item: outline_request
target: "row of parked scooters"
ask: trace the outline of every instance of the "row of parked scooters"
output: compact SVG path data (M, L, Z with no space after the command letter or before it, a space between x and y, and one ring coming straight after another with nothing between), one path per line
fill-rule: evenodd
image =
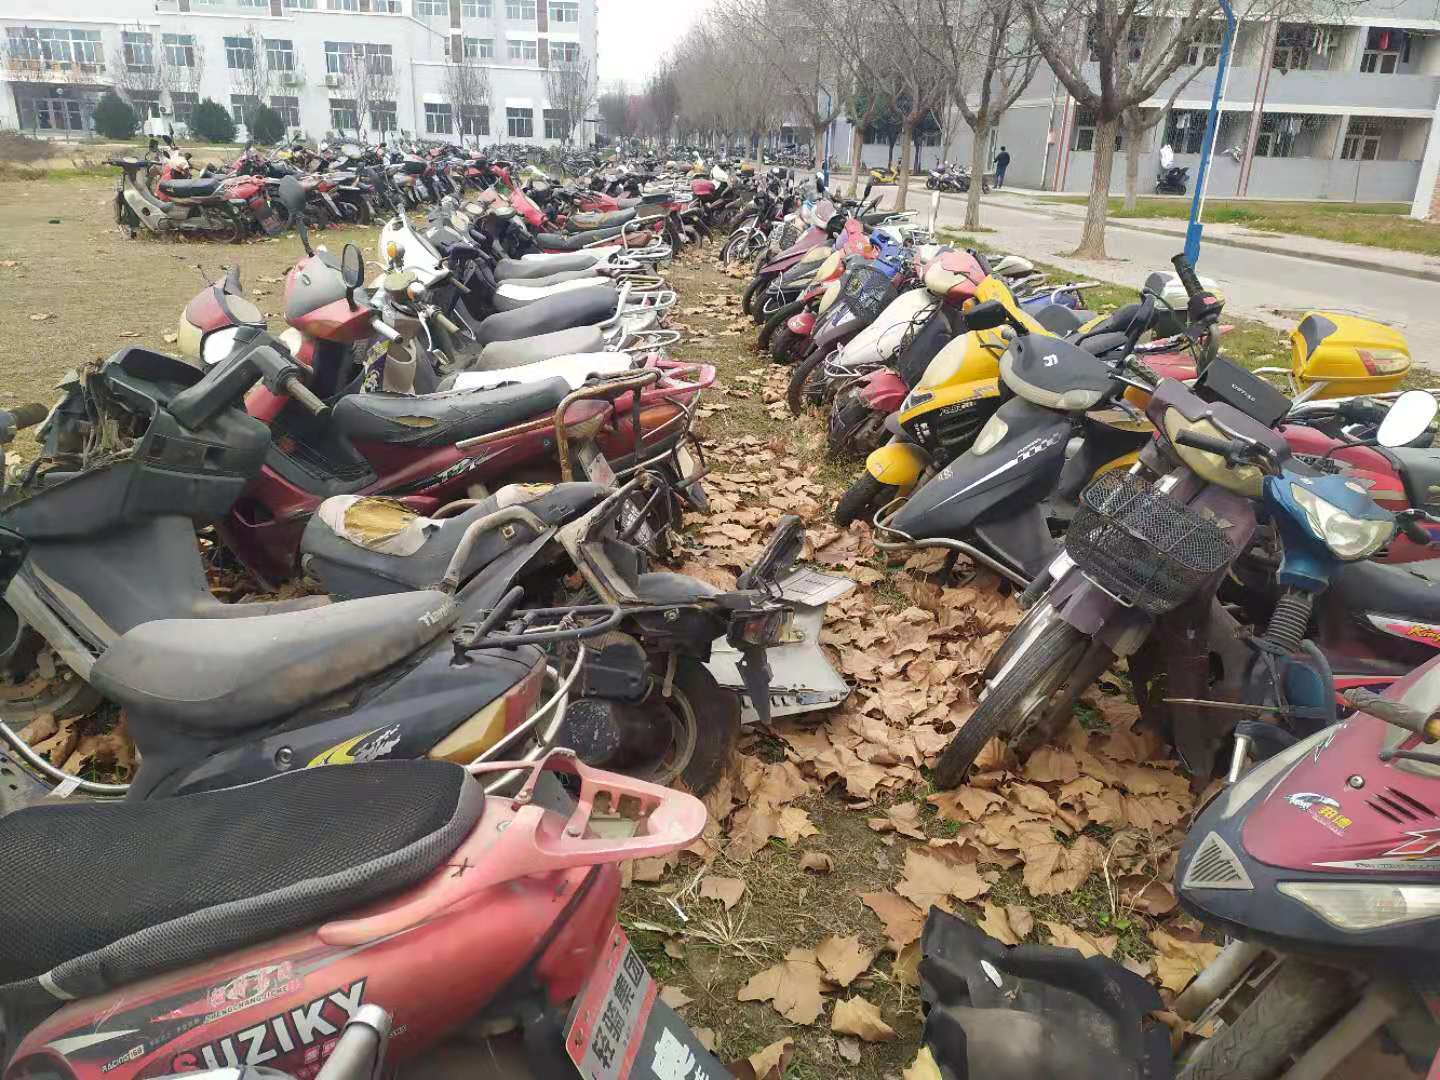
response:
M622 861L680 850L704 829L703 794L728 763L743 717L825 707L846 694L838 675L821 687L786 684L787 654L808 653L799 670L814 673L822 590L847 583L792 567L804 538L797 519L784 519L729 592L657 567L678 511L705 509L704 456L691 424L714 369L669 358L672 236L688 243L726 210L729 179L629 174L580 185L515 179L498 163L474 197L445 197L422 218L396 197L372 258L382 267L367 283L363 253L316 246L303 182L287 174L274 187L304 250L284 279L284 331L273 336L233 270L184 304L175 357L132 345L68 378L57 406L15 408L0 418L0 438L34 425L41 445L0 512L9 678L0 735L0 902L17 931L0 950L5 1076L322 1075L619 1076L633 1063L681 1061L727 1075L665 1003L615 921ZM141 759L131 778L65 771L19 737L22 723L121 712ZM209 584L240 569L271 587L307 579L288 599L222 604ZM542 253L548 235L571 251Z
M1251 371L1223 356L1223 297L1182 258L1148 279L1139 301L1102 317L1081 308L1084 284L1054 287L1022 259L899 243L880 227L865 236L821 213L787 233L780 221L753 225L766 239L744 299L774 360L793 364L791 408L825 412L834 456L866 455L865 468L834 509L838 522L869 521L884 552L947 551L945 573L978 568L1018 595L1027 613L989 664L979 705L942 753L933 778L947 788L963 783L983 749L997 737L1021 757L1060 736L1076 701L1123 659L1142 716L1173 744L1199 791L1217 777L1230 785L1195 819L1173 882L1185 907L1232 942L1174 1006L1210 1036L1187 1048L1185 1077L1322 1077L1382 1025L1416 1063L1430 1064L1440 1032L1428 1018L1440 901L1440 616L1440 463L1432 393L1399 390L1412 368L1404 336L1383 325L1333 312L1308 312L1292 331L1290 366Z

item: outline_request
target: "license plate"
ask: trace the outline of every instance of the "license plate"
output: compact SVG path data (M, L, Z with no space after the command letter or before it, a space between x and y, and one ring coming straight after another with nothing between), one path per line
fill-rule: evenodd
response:
M705 1050L683 1019L658 998L658 986L619 926L614 929L604 954L572 1008L565 1034L567 1054L586 1080L731 1080L732 1075Z
M616 483L616 476L606 457L596 444L591 442L580 445L577 456L587 476L592 482L609 487L614 487Z

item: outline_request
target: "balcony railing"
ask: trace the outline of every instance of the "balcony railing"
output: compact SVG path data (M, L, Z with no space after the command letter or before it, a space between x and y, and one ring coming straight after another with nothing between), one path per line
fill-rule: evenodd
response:
M93 80L108 73L104 62L92 63L73 61L37 59L11 56L6 59L6 67L13 76L30 81L51 82L72 82Z

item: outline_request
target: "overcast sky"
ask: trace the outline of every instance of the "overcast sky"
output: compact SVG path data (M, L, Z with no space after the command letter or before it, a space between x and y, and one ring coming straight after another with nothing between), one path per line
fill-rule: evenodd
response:
M599 0L599 73L602 89L622 79L632 92L639 89L661 60L708 5L709 0Z

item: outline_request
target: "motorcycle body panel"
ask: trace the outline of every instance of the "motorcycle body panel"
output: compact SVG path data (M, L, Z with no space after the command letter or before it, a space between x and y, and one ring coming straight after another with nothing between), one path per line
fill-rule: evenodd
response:
M1411 369L1410 349L1402 333L1383 324L1356 316L1326 311L1311 311L1302 317L1290 334L1292 356L1291 375L1301 390L1318 381L1325 381L1319 396L1323 398L1367 395L1397 390Z
M880 483L897 487L902 494L909 494L919 481L931 461L923 450L914 444L900 439L893 440L867 456L866 469Z

